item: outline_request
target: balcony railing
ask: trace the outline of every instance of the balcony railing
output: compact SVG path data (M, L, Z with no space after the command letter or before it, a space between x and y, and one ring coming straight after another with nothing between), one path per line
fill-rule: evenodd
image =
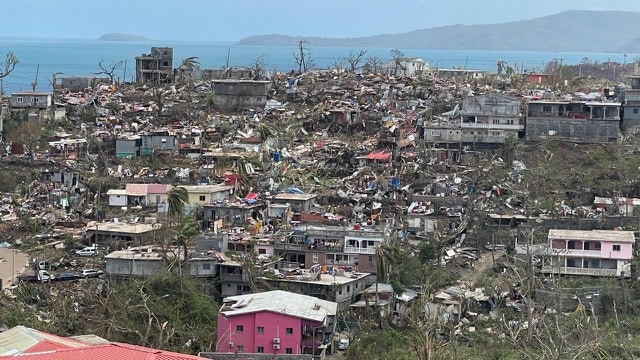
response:
M373 247L364 248L352 247L347 246L344 248L344 252L347 253L369 254L374 254L375 252L375 248Z
M565 256L571 256L592 257L602 257L602 255L601 250L589 250L569 249L552 249L552 254L554 255Z
M277 250L287 250L300 251L304 252L308 249L308 245L304 244L299 244L283 243L275 242L273 247Z
M460 124L462 128L488 129L503 129L520 130L524 130L524 125L522 124L498 124L476 123L464 123L464 122Z
M220 281L223 282L244 282L243 275L241 274L227 273L224 273L220 274Z
M617 269L610 269L588 268L568 267L564 267L544 266L541 270L542 273L550 273L570 275L580 275L603 276L617 276Z
M311 246L307 244L285 243L280 243L276 242L273 247L277 250L301 251L303 252L309 250L314 250L330 252L338 252L342 253L344 249L340 246L333 246L317 245Z

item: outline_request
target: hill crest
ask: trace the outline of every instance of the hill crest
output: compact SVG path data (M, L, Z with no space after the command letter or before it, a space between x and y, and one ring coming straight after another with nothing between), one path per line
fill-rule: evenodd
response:
M237 45L296 46L300 40L307 40L311 46L362 47L381 47L405 49L518 51L611 52L640 52L640 28L635 25L640 22L640 12L571 10L544 17L496 24L468 25L458 24L417 30L396 34L382 34L363 37L339 38L293 36L277 34L252 36L240 40ZM615 24L615 26L605 26L601 24Z

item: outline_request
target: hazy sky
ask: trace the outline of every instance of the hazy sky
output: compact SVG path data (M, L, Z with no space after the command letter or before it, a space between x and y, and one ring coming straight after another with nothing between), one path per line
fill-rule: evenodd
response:
M414 30L456 24L487 24L514 21L545 16L572 9L593 10L616 10L640 12L640 0L540 0L534 1L506 0L317 0L73 0L3 1L0 25L0 36L13 37L39 37L96 38L105 33L118 32L134 34L158 40L231 41L253 35L276 34L335 37L351 37L390 33L399 33ZM615 26L615 24L594 24L594 26Z

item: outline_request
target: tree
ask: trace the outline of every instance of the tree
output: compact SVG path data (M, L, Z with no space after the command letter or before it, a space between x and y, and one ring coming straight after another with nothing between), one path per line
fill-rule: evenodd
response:
M498 76L502 75L503 70L504 71L507 77L511 77L514 73L514 70L508 63L501 59L500 58L497 62L497 72Z
M296 63L298 67L298 72L303 73L313 68L314 66L313 58L311 57L310 50L307 46L308 42L307 40L300 40L298 44L298 52L293 54Z
M183 77L186 75L188 82L187 88L188 96L188 104L191 104L191 89L193 86L193 72L199 69L200 65L199 58L195 56L184 58L181 62L181 64L178 69L183 73Z
M402 69L402 60L406 57L404 53L398 49L393 49L390 51L392 62L393 60L394 66L394 75L396 75L398 71L398 70Z
M383 60L378 57L374 55L370 55L367 60L364 66L364 69L369 72L376 73L381 73L383 69Z
M267 58L268 58L266 54L263 54L252 60L249 64L249 68L251 71L252 76L251 76L254 80L258 80L262 77L262 73L267 63Z
M18 58L15 55L15 54L10 51L6 54L5 64L3 69L0 69L0 96L4 95L3 94L3 79L9 75L15 68L15 67L19 62Z
M165 94L163 88L160 86L154 86L151 90L152 95L157 108L158 106L156 115L159 120L163 117L163 110L165 103Z
M350 67L350 72L354 73L359 67L358 66L359 64L367 53L367 51L363 50L360 51L356 53L352 51L353 52L350 52L346 59L346 60Z
M200 69L200 66L199 57L193 56L185 58L181 61L180 69L184 71L185 70L189 70L194 71Z
M101 71L93 73L93 74L98 75L103 74L108 76L109 78L110 83L112 84L114 83L115 73L117 69L121 66L123 62L122 61L114 62L107 64L104 63L104 60L100 60L98 64L97 65L100 69Z
M53 72L52 74L52 78L50 81L50 83L52 87L52 99L55 103L55 92L57 84L57 76L63 74L62 72Z
M23 144L27 149L30 156L30 161L33 162L35 156L35 152L38 147L43 135L42 125L40 121L32 121L26 120L21 123L12 131L8 135L8 139L13 142Z
M72 336L90 333L115 341L179 352L195 354L212 350L212 340L215 336L218 310L218 306L213 298L203 294L203 284L194 279L187 278L181 279L176 274L165 272L148 278L119 282L87 282L79 286L70 286L66 289L65 296L51 296L44 287L30 284L21 285L17 290L18 298L14 300L7 297L0 297L0 322L10 327L21 325L63 336Z
M189 196L187 190L183 187L172 187L167 194L168 210L169 217L172 219L176 219L184 213L184 209L185 205L189 203Z
M338 70L340 72L342 71L344 64L344 60L341 58L334 57L330 65L330 68L334 70Z
M176 237L178 241L178 245L183 248L184 262L188 257L188 246L189 242L195 235L199 234L198 224L196 220L191 216L184 216L184 215L180 217L175 230Z

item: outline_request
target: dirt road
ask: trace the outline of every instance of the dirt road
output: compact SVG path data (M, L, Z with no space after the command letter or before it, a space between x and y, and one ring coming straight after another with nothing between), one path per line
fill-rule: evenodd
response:
M504 249L499 251L493 251L493 255L491 251L483 252L478 260L476 260L474 266L468 269L466 269L461 273L460 280L463 283L467 285L469 289L473 289L476 285L485 272L493 266L493 260L498 261L505 253Z
M0 279L2 279L2 286L3 288L15 283L15 279L17 275L23 272L25 267L28 265L28 256L24 253L14 249L0 248Z

